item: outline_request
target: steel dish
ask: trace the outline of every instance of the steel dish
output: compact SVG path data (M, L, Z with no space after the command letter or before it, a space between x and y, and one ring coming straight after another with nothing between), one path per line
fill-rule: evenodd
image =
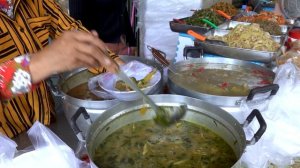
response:
M249 49L238 48L207 43L199 41L200 40L195 40L195 46L201 46L205 52L220 55L228 58L232 58L241 60L254 61L265 63L270 63L276 59L280 54L281 53L279 48L277 52L262 51ZM223 36L229 33L229 30L223 30L219 29L217 30L212 30L206 33L205 32L205 36ZM285 37L281 36L280 37L274 36L272 36L274 40L282 45L284 41Z
M254 110L247 118L245 122L241 124L227 112L218 107L200 100L198 99L177 95L150 95L151 99L160 106L177 106L182 103L187 104L188 110L183 120L198 124L210 129L221 137L230 145L238 159L241 157L247 145L255 144L263 134L266 129L266 123L258 110ZM145 115L141 115L138 109L147 105L141 100L131 102L121 103L106 111L100 116L96 120L91 126L86 137L86 144L87 150L92 162L95 150L102 141L116 130L128 124L144 120L151 120L155 113L152 111L148 111ZM252 120L256 116L261 126L251 140L247 140L243 128L247 126ZM86 110L82 109L76 113L80 114ZM234 166L240 166L240 162L237 162Z
M257 88L250 92L248 96L223 96L204 93L197 91L187 87L186 83L179 83L171 79L175 78L177 79L181 77L175 74L168 70L168 86L171 93L176 94L188 96L200 99L219 106L224 107L239 107L241 103L244 99L249 101L254 98L253 94L261 93L265 93L271 91L271 96L277 93L278 87L277 85L268 87ZM213 69L235 70L240 69L248 69L257 70L270 75L275 79L275 73L268 69L258 65L244 61L234 59L224 58L202 58L198 59L188 60L183 61L179 61L172 65L176 70L177 73L191 67L195 68L199 67L203 67ZM190 79L186 76L185 76L185 81ZM201 83L198 84L201 85Z

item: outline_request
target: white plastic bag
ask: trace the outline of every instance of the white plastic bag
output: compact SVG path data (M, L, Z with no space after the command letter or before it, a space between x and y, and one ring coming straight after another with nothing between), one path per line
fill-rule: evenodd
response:
M120 100L127 101L131 101L140 98L140 94L138 92L132 91L121 91L117 90L115 86L117 81L120 80L117 75L109 72L94 77L98 79L98 83L101 88L105 91L110 94L114 97ZM138 61L134 60L129 62L121 67L122 71L129 77L133 77L137 80L141 80L142 79L153 70L153 67L147 65ZM146 87L141 89L145 94L151 94L153 86L157 85L158 83L161 79L162 75L158 69L151 79Z
M34 150L27 152L15 157L16 147L17 146L14 141L11 140L4 136L0 136L0 168L36 168L40 167L45 168L79 168L82 163L79 159L77 159L74 153L71 148L67 146L64 142L45 126L38 122L35 122L28 132L28 136L34 148Z
M280 88L275 96L270 100L266 109L261 112L267 124L267 128L266 131L260 140L254 145L247 147L242 159L247 164L249 168L267 168L270 163L271 163L279 167L284 167L293 164L295 158L300 157L300 121L300 111L299 113L300 105L300 71L290 60L288 62L280 66L275 70L276 76L274 83L278 84ZM251 128L251 132L256 129L258 125L254 124Z

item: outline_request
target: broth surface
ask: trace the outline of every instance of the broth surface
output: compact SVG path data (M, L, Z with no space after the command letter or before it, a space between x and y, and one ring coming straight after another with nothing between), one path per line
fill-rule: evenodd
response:
M119 129L107 137L97 148L94 155L93 160L99 168L229 168L238 160L231 148L223 139L213 132L204 127L185 121L181 121L175 125L165 128L159 127L151 120L146 120L127 125Z
M256 87L268 85L273 83L273 77L271 73L265 72L261 70L251 69L243 69L241 68L233 70L219 69L211 69L199 66L201 67L195 67L181 71L179 75L170 74L170 79L176 83L186 88L203 93L207 94L223 96L246 96L249 94L250 90Z
M90 91L88 87L88 83L87 82L82 84L81 84L71 89L67 92L68 95L72 97L84 100L105 100L102 98L98 97L91 92Z

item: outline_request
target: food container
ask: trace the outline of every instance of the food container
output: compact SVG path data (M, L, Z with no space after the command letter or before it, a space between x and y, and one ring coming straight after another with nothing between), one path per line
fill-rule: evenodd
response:
M241 166L240 162L238 161L244 152L246 147L249 145L255 144L263 134L266 128L266 123L258 110L254 110L247 118L245 122L241 124L235 119L230 114L218 107L195 98L177 95L151 95L150 97L154 102L160 106L177 106L183 103L188 105L188 109L186 114L182 120L203 126L214 132L222 138L233 150L233 155L237 157L236 164L231 166ZM140 114L139 110L147 104L141 100L134 101L125 103L121 103L106 111L100 116L97 119L91 126L86 137L86 144L87 150L92 162L94 161L96 148L110 135L126 125L135 123L140 121L151 120L156 114L150 109L143 115ZM247 140L243 128L247 126L255 116L257 118L260 126L256 133L251 139ZM144 142L140 147L134 149L143 151ZM176 136L176 132L175 134L171 134L169 138ZM120 147L114 153L119 153ZM82 111L78 111L79 114L86 112ZM136 160L133 157L132 160ZM135 138L134 136L131 140Z
M220 25L219 27L220 29L229 30L235 27L240 24L247 25L252 24L247 22L231 21L227 21L229 22L226 22ZM276 35L272 35L273 38L277 40L276 41L280 42L281 38L283 40L281 36L284 36L287 32L289 27L287 26L289 25L278 25L280 26L282 35L278 36Z
M286 46L288 50L289 49L291 48L291 43L292 43L297 40L300 40L300 28L294 28L290 30L288 34L288 38L286 42Z
M176 69L176 74L174 71L168 71L168 85L170 93L188 96L200 99L215 105L222 107L239 107L242 101L251 101L255 97L255 101L263 102L272 95L275 95L279 87L276 85L272 84L275 77L275 73L268 69L258 65L244 61L226 58L202 58L190 60L179 61L172 65L172 69ZM260 93L266 93L266 95L260 95Z
M90 116L92 121L94 120L106 110L112 107L120 102L119 100L115 99L90 99L90 97L85 97L86 92L88 92L87 84L90 78L96 76L84 68L80 68L69 73L65 74L65 76L60 79L58 83L58 88L52 85L52 92L57 96L61 98L63 108L67 121L71 124L72 117L79 108L85 108ZM152 60L148 60L140 57L132 56L120 56L124 62L128 62L133 60L137 60L141 62L149 65L158 69L162 74L163 70L161 65ZM80 125L82 131L85 134L89 126L82 116L77 120L77 124ZM153 94L157 94L162 92L162 87L153 92ZM74 91L78 96L74 96L70 93ZM79 88L75 90L75 88ZM83 94L83 99L82 97Z
M279 48L276 52L265 51L261 51L257 50L247 49L232 47L222 45L212 44L207 43L197 40L195 42L195 46L199 46L203 48L204 52L220 55L228 58L232 58L242 60L259 62L266 63L270 63L275 60L275 58L279 56L281 52L280 52ZM212 30L206 33L205 32L205 36L223 36L229 33L229 30L223 30L219 29L217 30ZM284 37L276 37L272 36L273 39L281 45L284 41Z
M173 32L186 33L187 33L188 30L192 30L200 33L203 34L207 32L213 28L209 27L203 27L190 25L183 23L179 23L173 20L169 22L170 28ZM179 19L182 20L187 19L185 18L181 18L183 19Z

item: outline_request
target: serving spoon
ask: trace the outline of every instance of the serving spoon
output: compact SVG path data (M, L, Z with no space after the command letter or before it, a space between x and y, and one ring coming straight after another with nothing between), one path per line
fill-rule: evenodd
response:
M154 118L155 123L161 126L169 126L175 123L181 119L185 115L187 110L187 106L186 104L182 104L182 105L169 108L166 108L158 106L153 102L151 98L142 91L141 90L124 72L120 69L118 73L117 72L117 76L127 84L134 90L140 94L143 98L145 102L149 104L156 114L156 115Z
M156 105L151 98L142 91L127 75L122 69L119 69L116 75L128 85L135 91L139 93L141 95L145 102L149 104L156 114L154 118L155 123L161 126L169 126L177 122L182 118L183 118L186 113L187 109L187 105L185 104L181 104L180 106L168 107L161 107ZM117 55L108 49L107 48L107 52L111 55ZM88 71L93 72L91 73L96 72L98 71L92 70L96 68L94 68Z

